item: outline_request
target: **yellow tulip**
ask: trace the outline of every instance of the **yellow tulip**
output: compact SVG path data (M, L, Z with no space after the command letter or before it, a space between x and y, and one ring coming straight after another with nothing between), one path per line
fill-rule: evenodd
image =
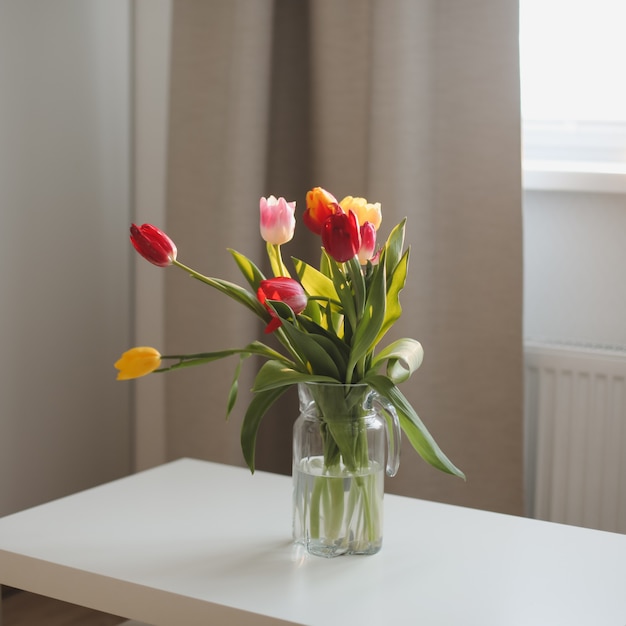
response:
M381 203L368 203L366 198L347 196L339 203L344 212L348 213L351 210L356 214L359 225L361 226L367 222L373 224L375 229L378 230L382 221Z
M117 380L125 380L137 378L148 374L159 368L161 361L161 355L157 350L151 347L136 347L124 352L120 359L114 365L116 369L120 370L117 375Z

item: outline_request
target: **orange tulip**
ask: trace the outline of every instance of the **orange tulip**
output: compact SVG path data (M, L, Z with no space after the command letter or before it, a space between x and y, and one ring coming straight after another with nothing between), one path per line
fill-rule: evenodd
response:
M308 228L317 235L321 235L324 222L332 215L339 210L339 206L335 197L327 191L320 187L316 187L307 193L306 200L307 209L303 215L303 221Z

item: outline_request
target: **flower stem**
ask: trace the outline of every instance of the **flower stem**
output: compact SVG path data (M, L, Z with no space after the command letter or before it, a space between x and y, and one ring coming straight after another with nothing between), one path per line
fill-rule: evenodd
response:
M290 274L285 265L282 258L281 249L280 245L267 243L267 251L271 266L275 277L290 277Z

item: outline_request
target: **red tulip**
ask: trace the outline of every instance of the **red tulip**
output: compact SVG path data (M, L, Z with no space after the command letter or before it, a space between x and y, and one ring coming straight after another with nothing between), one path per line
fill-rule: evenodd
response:
M321 234L324 222L337 211L341 211L336 199L332 194L320 187L316 187L307 193L306 200L307 209L303 215L303 221L308 228L317 235Z
M282 322L275 312L266 302L266 300L280 301L288 305L296 315L300 313L307 307L307 296L300 283L293 279L286 277L277 277L270 279L262 280L257 291L257 298L266 308L271 315L272 319L265 329L265 333L270 333L280 327Z
M130 230L131 233L130 240L137 252L150 262L160 267L170 266L176 258L177 254L177 248L171 239L162 231L153 225L145 224L139 227L132 223Z
M361 246L361 237L358 222L355 214L351 211L347 214L341 211L332 215L326 219L323 225L322 232L322 243L327 253L338 262L344 262L350 260L358 253Z

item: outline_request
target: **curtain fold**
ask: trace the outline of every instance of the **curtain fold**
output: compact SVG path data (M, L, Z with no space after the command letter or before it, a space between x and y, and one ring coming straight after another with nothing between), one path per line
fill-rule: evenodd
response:
M392 334L420 339L425 349L425 364L402 389L447 454L467 473L467 483L438 473L404 445L400 473L386 484L388 491L506 512L522 514L522 309L521 208L517 2L479 0L469 3L418 0L210 1L174 0L173 9L168 186L168 230L179 246L179 259L210 275L241 281L226 247L234 247L260 263L266 254L258 232L258 198L272 193L298 201L297 217L303 212L306 190L319 184L338 196L352 195L383 203L383 235L404 217L408 217L407 243L411 245L409 280L402 296L404 315ZM241 397L228 425L224 421L226 394L236 363L228 361L167 375L168 457L195 456L240 465L238 433L255 364L245 363ZM248 312L182 275L169 270L166 285L166 338L169 352L215 350L243 345L263 331ZM291 426L298 412L295 397L289 396L264 420L260 431L257 464L260 469L290 472ZM301 225L284 252L317 263L320 247Z
M204 2L187 0L173 3L167 196L167 230L179 246L179 260L205 274L239 282L241 277L227 249L231 247L257 259L265 252L258 228L257 203L265 182L270 95L273 5L270 0L250 2ZM166 375L167 454L170 459L182 456L204 457L224 462L241 463L237 427L240 415L230 423L225 422L227 393L236 363L232 360ZM248 312L229 299L173 270L166 273L166 313L165 332L167 353L189 353L242 347L256 337L258 329ZM248 367L241 378L242 395L240 407L246 403L246 389L251 386L252 376Z

